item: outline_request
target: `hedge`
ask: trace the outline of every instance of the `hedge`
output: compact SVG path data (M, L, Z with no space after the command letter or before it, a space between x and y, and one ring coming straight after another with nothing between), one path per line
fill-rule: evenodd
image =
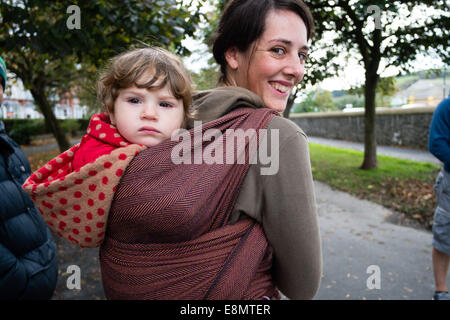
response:
M7 134L19 144L22 145L26 145L30 144L33 136L41 135L46 134L51 134L51 131L46 127L44 119L3 119L3 120ZM74 136L80 132L85 132L87 128L89 123L89 119L65 119L63 120L58 120L60 125L63 129L66 134Z

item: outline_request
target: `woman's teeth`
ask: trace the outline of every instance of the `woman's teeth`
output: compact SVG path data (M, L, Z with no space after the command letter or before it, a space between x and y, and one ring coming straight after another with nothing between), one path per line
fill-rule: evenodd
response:
M278 83L274 82L272 82L271 85L277 90L283 93L285 93L289 91L289 87L287 87Z

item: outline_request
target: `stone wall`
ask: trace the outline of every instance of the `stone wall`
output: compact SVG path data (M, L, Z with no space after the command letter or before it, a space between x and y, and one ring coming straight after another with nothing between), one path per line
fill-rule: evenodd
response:
M381 108L377 109L376 122L376 136L378 145L398 146L405 146L427 150L428 144L429 129L435 107L422 107L420 108L408 108L404 109L396 108ZM328 112L296 114L291 114L290 119L299 125L305 132L309 136L313 136L334 139L360 142L364 141L364 111L356 111L354 112Z

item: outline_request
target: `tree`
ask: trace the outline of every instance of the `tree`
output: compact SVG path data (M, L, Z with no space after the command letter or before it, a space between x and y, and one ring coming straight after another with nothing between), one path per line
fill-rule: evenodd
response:
M318 107L318 110L325 111L329 111L333 109L333 100L331 92L326 90L318 90L315 97L314 102L316 107Z
M304 100L298 105L294 107L294 112L321 112L333 110L334 104L331 92L323 89L314 90L309 92L306 96Z
M390 107L390 98L396 94L399 90L396 85L396 81L394 77L386 77L382 78L379 78L376 89L376 94L375 107ZM359 96L361 95L364 96L365 90L365 85L358 88L353 88L348 91L351 94L355 94Z
M377 168L375 120L376 90L380 77L380 66L382 61L386 67L394 66L404 69L408 68L411 61L415 60L419 53L426 52L433 48L447 64L449 57L446 49L448 38L443 36L447 31L448 18L444 12L449 9L445 1L375 1L363 0L359 1L339 0L330 1L312 0L306 2L312 11L316 24L316 39L323 38L326 33L332 32L338 35L333 38L333 43L326 48L328 54L333 57L337 57L342 51L352 54L357 53L365 69L365 83L364 87L365 107L365 143L364 160L361 166L362 169ZM422 14L421 18L416 17L421 10Z
M55 136L61 151L66 150L70 146L52 111L52 97L62 89L69 89L85 70L90 68L95 70L104 64L106 60L140 41L163 46L180 54L189 53L181 44L181 40L187 35L193 35L200 18L199 8L204 0L199 0L197 6L192 13L179 1L171 0L159 1L155 0L94 1L85 0L71 1L18 0L14 1L0 0L0 55L6 60L9 70L22 80L26 88L30 90L37 105L44 115L46 124Z
M217 64L216 64L212 61L210 61L210 67L203 68L197 73L193 73L192 75L192 79L196 86L196 90L208 90L213 88L216 87L218 81L219 75L219 68Z
M294 106L293 109L294 112L299 113L301 113L314 112L319 111L315 109L315 104L314 100L316 92L315 91L311 91L306 94L306 96L303 101L299 104Z

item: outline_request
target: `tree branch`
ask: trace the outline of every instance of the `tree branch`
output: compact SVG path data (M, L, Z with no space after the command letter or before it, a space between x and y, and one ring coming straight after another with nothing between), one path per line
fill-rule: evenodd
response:
M347 1L339 0L338 4L343 8L355 25L356 28L352 29L355 36L355 39L358 44L365 66L368 67L370 63L370 46L364 36L363 32L362 32L364 25L363 21L359 20L355 12L351 7Z

